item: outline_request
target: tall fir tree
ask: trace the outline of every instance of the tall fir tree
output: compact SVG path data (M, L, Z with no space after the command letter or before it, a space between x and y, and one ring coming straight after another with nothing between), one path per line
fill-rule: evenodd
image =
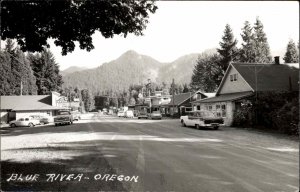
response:
M254 24L254 33L255 51L255 62L258 63L271 63L272 59L271 55L270 54L270 50L266 35L264 31L264 27L262 23L259 18L258 16L256 19L256 21Z
M63 81L62 82L62 77L60 74L59 68L52 53L49 50L45 49L40 53L38 53L34 55L32 54L28 55L28 58L31 63L36 79L36 84L38 88L38 94L41 95L47 94L52 91L62 92L62 88L61 88Z
M214 54L210 55L206 54L201 54L203 55L200 55L194 68L191 80L190 86L193 91L202 90L200 91L208 92L212 92L216 91L217 88L221 81L224 74L224 72L220 64L223 60L223 58L218 54Z
M11 87L11 83L12 79L11 78L11 60L9 54L6 54L8 53L4 51L0 51L0 87L0 95L11 95L12 93Z
M220 64L221 67L224 72L225 72L230 62L235 61L238 55L238 50L236 46L237 42L237 41L234 37L232 30L229 24L228 23L225 27L224 34L222 38L222 41L219 43L221 48L216 50L218 51L218 53L222 56L222 60Z
M242 46L239 52L240 56L239 55L239 60L240 62L251 63L255 62L255 44L254 35L252 30L253 30L249 21L245 21L244 26L242 29L242 33L241 36L243 41Z
M30 65L23 52L17 47L15 48L12 40L8 39L6 42L6 46L3 53L4 62L0 64L3 66L3 75L1 80L4 84L3 86L4 90L1 90L1 94L6 95L28 95L28 94L32 95L36 94L37 88L35 84L36 80L34 76ZM8 83L9 89L7 86ZM21 92L22 89L22 94Z
M288 43L285 55L283 59L285 62L286 63L299 63L299 57L298 50L297 50L295 42L292 40L291 39Z

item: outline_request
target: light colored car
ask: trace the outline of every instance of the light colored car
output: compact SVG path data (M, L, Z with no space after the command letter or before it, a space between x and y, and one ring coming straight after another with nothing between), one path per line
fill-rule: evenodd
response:
M180 119L182 126L194 126L198 129L200 129L200 127L204 127L216 129L220 128L218 127L225 124L223 118L219 117L216 117L215 114L209 111L190 111L188 115L184 116L181 116Z
M128 118L133 118L134 116L134 112L131 110L129 110L125 112L125 117Z
M75 121L79 121L80 117L81 119L80 114L82 113L78 112L71 112L71 113L73 117L74 122Z
M10 127L12 127L27 126L32 127L36 125L40 124L40 121L31 117L25 117L23 118L19 118L18 120L14 120L9 122Z
M151 119L162 119L162 115L161 115L160 111L152 111L152 112L148 114L148 118Z
M120 117L124 117L125 116L125 112L121 110L119 112L118 110L117 116Z

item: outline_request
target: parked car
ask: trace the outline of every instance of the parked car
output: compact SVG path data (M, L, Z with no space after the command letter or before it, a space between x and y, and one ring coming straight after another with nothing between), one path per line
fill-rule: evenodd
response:
M55 119L54 120L55 126L65 124L73 124L73 116L70 111L66 110L63 110L59 111L57 116L53 118Z
M125 112L125 117L128 118L133 118L134 116L134 112L131 110L129 110Z
M147 113L142 111L143 112L139 112L138 115L138 119L144 119L142 118L146 119L148 118L148 117Z
M125 117L125 112L123 110L119 110L121 111L118 111L117 116L120 117Z
M160 111L152 111L152 112L148 114L148 118L151 119L162 119L162 113L161 115Z
M80 114L82 113L78 112L72 112L73 118L74 121L78 121L80 118Z
M41 118L40 121L41 124L48 124L54 122L54 121L53 117L47 116L45 116Z
M40 122L40 121L31 117L26 117L24 118L19 118L18 120L14 120L9 122L10 127L25 126L33 127L34 126L39 124Z
M188 115L182 116L181 115L180 119L182 126L194 126L198 129L200 129L200 127L203 127L217 129L220 127L218 126L224 125L224 121L223 118L219 117L216 117L216 115L210 111L190 111Z

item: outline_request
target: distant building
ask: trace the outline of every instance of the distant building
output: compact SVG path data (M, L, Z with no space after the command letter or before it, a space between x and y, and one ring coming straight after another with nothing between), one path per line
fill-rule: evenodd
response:
M183 93L172 96L171 95L170 101L169 103L161 105L161 110L164 115L169 116L179 116L187 114L185 113L193 110L191 103L194 101L210 97L214 94L212 93L206 93L199 91L195 92L193 92Z
M226 125L230 126L233 121L234 111L240 108L244 99L252 97L259 93L266 92L299 91L299 64L281 64L277 63L273 64L233 63L229 65L216 93L215 97L200 100L192 102L193 107L199 110L207 110L215 112L219 116L224 118Z

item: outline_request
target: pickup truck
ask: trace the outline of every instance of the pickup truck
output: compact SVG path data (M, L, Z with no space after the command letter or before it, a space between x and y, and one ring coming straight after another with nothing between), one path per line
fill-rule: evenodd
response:
M187 126L194 126L198 129L200 129L200 127L212 128L216 130L217 129L218 129L220 125L224 125L224 120L220 117L216 117L212 112L208 111L190 111L188 115L184 116L181 116L180 119L182 126L186 127Z
M54 121L55 125L56 126L64 124L73 124L73 116L70 111L66 110L61 110L63 111L59 111L57 116L54 117Z

